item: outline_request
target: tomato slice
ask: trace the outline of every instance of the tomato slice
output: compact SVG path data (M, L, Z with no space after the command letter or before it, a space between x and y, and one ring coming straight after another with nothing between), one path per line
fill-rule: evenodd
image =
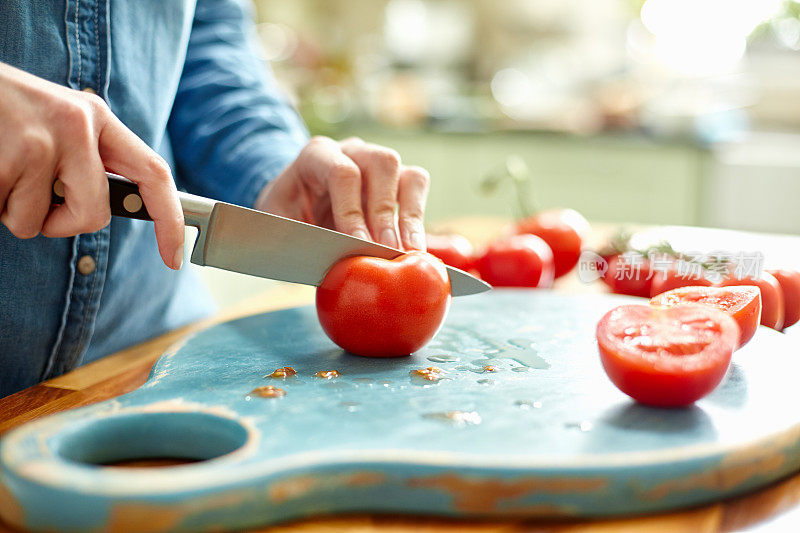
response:
M775 277L765 271L761 273L760 278L754 278L746 277L741 279L734 276L728 277L718 284L723 287L748 285L760 287L762 304L761 324L780 331L783 327L785 315L784 299L780 284Z
M602 365L612 382L623 392L641 403L664 407L677 407L690 405L710 392L721 382L729 366L732 354L739 337L738 327L734 319L724 312L709 306L693 305L682 305L674 307L660 307L633 305L624 305L611 310L597 324L596 334Z
M650 296L655 296L672 289L690 286L713 286L712 282L701 276L694 273L681 273L677 267L673 267L665 271L660 270L653 273Z
M778 281L783 292L785 316L784 317L783 329L787 328L800 321L800 272L788 270L771 270L767 271Z
M762 305L760 289L755 286L713 287L696 287L692 286L674 289L655 296L649 301L652 306L673 307L678 305L695 304L708 305L726 312L735 319L740 330L740 337L737 349L747 343L754 335L760 322Z

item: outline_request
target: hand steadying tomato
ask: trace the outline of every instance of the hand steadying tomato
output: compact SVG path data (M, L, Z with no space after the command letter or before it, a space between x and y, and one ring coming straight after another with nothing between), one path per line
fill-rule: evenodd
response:
M437 257L448 265L466 271L472 269L474 251L471 243L463 236L456 234L439 235L435 234L427 234L427 252Z
M784 301L785 315L782 327L785 329L800 321L800 272L788 270L769 270L768 272L777 280L782 290Z
M474 265L483 280L494 286L503 287L551 287L554 279L554 269L552 252L546 243L539 237L529 234L521 234L505 238L491 243L484 253L476 260Z
M694 272L681 271L676 265L666 270L658 270L653 274L651 286L650 296L655 296L667 291L681 287L694 286L700 286L707 287L713 285L711 281L707 280L704 276Z
M603 280L613 293L644 297L650 297L652 284L653 274L650 263L646 258L634 252L612 256L608 263L608 268L604 276Z
M760 288L753 286L719 287L698 287L690 286L675 289L665 292L654 297L649 301L652 306L671 307L692 304L708 305L726 312L735 319L740 330L740 337L737 349L747 343L754 335L760 322L762 305Z
M410 252L392 260L369 257L352 257L341 260L329 270L316 292L316 307L321 326L334 343L353 354L370 357L390 357L407 355L423 347L437 332L444 320L450 303L450 282L446 268L440 260L424 252Z
M722 281L718 286L736 286L747 285L759 287L761 291L762 307L761 324L780 331L783 326L785 315L784 299L780 284L772 275L766 272L762 272L761 276L757 279L746 277L740 279L734 276L729 276Z
M574 268L578 262L584 242L587 238L591 228L587 220L578 212L572 209L564 209L556 208L540 212L517 223L515 231L519 234L533 234L543 239L552 250L554 265L554 277L558 278L566 274Z
M668 308L636 305L626 305L610 310L598 323L596 334L602 364L610 379L621 391L644 404L666 407L677 407L690 405L710 392L721 382L729 366L732 354L739 338L739 330L734 319L724 312L708 306L686 305Z

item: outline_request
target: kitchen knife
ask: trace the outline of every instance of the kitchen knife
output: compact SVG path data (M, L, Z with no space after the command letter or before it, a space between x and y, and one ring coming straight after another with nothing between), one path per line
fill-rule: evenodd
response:
M192 263L271 279L318 286L328 269L337 261L347 256L366 255L390 260L405 252L331 230L271 214L226 203L178 191L178 195L184 215L186 225L196 227L199 231L191 256ZM111 215L152 221L140 196L137 185L123 177L107 172L109 184ZM478 293L491 289L490 285L460 270L448 266L452 296L460 296ZM63 186L57 179L53 187L53 203L64 203Z

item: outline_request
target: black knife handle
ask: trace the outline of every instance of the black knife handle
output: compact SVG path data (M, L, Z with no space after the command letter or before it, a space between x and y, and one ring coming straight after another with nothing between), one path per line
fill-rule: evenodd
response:
M152 220L142 199L137 185L123 177L107 172L109 191L109 200L111 215L128 218L146 220ZM51 204L59 205L63 204L65 200L63 190L63 184L58 180L56 180L53 187Z

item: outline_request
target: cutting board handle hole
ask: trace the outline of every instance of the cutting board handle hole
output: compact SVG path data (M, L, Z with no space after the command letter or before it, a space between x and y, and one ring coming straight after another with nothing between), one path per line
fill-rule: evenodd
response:
M90 419L59 434L55 442L56 453L67 461L89 465L116 466L172 466L196 463L213 459L229 454L242 447L248 439L247 430L235 420L200 412L148 412L123 414Z

